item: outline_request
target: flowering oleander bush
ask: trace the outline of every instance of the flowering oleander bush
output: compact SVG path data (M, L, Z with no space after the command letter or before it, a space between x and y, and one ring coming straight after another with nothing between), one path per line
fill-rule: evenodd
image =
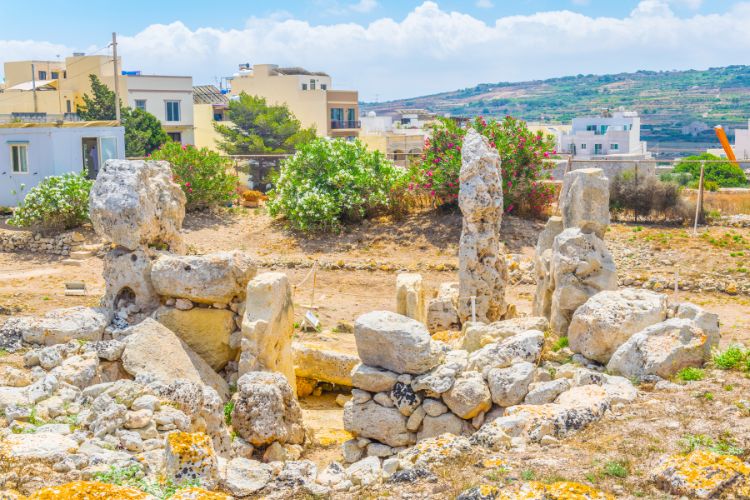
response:
M82 173L70 173L60 176L46 177L41 183L31 189L8 221L9 224L19 227L34 227L42 229L70 229L81 225L89 220L89 200L90 192L93 182Z
M340 139L319 138L301 146L295 155L285 160L282 164L267 205L271 215L284 215L295 228L306 231L313 229L338 229L343 222L354 221L395 208L395 199L404 188L408 173L387 160L382 153L369 151L358 141L351 142Z
M230 159L205 148L197 148L193 146L184 146L179 143L170 141L166 143L153 153L151 158L157 160L164 160L170 162L175 180L182 188L187 198L187 210L201 209L228 204L236 197L238 177L230 172L232 163Z
M533 215L541 215L552 201L554 196L553 186L539 181L549 178L549 171L553 166L549 156L556 154L553 138L540 132L534 133L527 129L526 123L509 116L500 121L480 117L474 119L471 126L488 139L491 146L497 149L502 161L501 168L505 210L509 213L529 213ZM427 140L422 158L412 168L409 190L426 194L438 205L455 202L458 196L461 161L461 149L466 130L450 119L441 119L433 126L432 138Z

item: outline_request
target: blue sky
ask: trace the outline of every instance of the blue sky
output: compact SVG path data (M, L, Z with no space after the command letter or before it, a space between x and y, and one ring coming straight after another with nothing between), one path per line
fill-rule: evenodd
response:
M747 63L750 50L750 2L733 0L474 0L463 1L331 0L292 1L252 0L226 0L214 3L167 0L132 0L118 4L87 0L68 2L38 0L32 3L0 0L3 28L0 32L0 62L29 58L55 58L76 51L92 52L106 46L113 30L119 32L124 67L154 73L193 75L196 83L212 83L216 77L232 75L240 62L272 62L328 71L334 78L334 86L359 89L364 100L406 97L470 86L483 82L526 80L581 73L599 73L654 69L682 69Z

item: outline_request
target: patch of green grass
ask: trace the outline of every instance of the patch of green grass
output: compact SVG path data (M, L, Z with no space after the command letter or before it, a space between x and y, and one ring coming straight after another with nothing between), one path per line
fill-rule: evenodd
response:
M500 481L509 473L509 469L505 467L498 467L485 475L488 480L495 481Z
M177 485L171 481L158 482L146 480L143 472L139 464L126 467L119 467L111 466L109 470L104 472L95 473L93 479L100 482L136 488L160 499L167 499L171 497L178 491L182 489L200 485L198 480L190 480Z
M603 468L603 473L608 476L612 477L623 478L627 477L629 474L629 467L626 462L616 461L608 461Z
M706 391L699 396L700 397L707 401L713 401L715 398L713 393L711 392Z
M730 370L742 367L743 362L748 358L748 352L744 350L742 346L738 345L731 345L723 351L714 351L712 358L713 364L718 368L724 370Z
M724 385L723 389L728 392L733 391L734 387L733 385L729 384L725 385Z
M697 449L703 449L724 455L733 455L740 456L744 454L745 450L737 445L736 441L729 433L725 433L716 440L711 437L703 434L695 435L686 435L678 443L683 453L687 454Z
M224 406L223 410L224 414L225 423L228 425L232 425L232 413L234 409L235 405L235 404L234 400L229 400Z
M560 351L560 350L569 346L569 340L567 336L565 336L557 339L552 345L551 349L555 352Z
M639 232L643 231L644 228L641 226L635 226L637 227L633 228L633 232Z
M0 357L6 356L10 353L8 351L4 349L0 349Z
M527 469L521 472L521 479L522 479L526 481L531 481L535 479L535 472L529 469Z
M677 373L677 378L682 381L688 382L689 381L699 381L704 379L705 373L702 369L693 367L689 367L681 370Z

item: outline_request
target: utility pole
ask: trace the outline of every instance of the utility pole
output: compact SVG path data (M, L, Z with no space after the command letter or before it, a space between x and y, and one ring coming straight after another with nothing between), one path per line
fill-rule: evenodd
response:
M33 63L31 64L32 74L32 87L33 97L34 113L37 113L38 111L37 95L36 90L36 77L35 64Z
M116 120L119 126L121 119L120 103L119 86L119 71L118 66L117 45L116 34L114 31L112 34L112 48L113 52L114 72L114 81L115 103L115 108Z

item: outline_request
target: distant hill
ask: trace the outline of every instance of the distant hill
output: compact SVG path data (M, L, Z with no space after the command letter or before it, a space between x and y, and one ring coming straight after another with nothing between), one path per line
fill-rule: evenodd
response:
M609 75L579 75L545 80L514 83L486 83L470 88L426 96L379 103L363 103L362 112L373 110L379 112L405 108L423 108L441 114L449 113L454 116L469 116L480 115L501 117L509 114L533 122L537 121L568 123L576 116L598 113L601 109L622 107L640 112L643 124L642 138L649 142L649 150L658 150L668 156L719 146L713 134L713 125L722 124L731 135L734 128L746 128L750 114L750 66L730 66L705 70L671 71L642 71Z

